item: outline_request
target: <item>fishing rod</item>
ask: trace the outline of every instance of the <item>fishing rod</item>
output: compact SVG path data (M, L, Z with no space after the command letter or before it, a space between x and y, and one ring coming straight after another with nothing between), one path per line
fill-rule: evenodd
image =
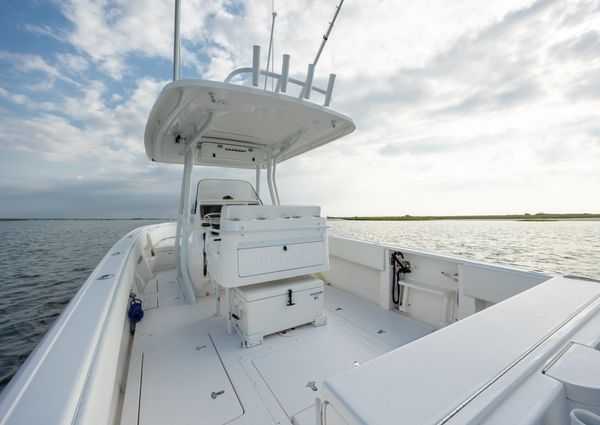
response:
M330 22L327 30L323 37L322 41L317 53L313 62L313 66L315 67L320 57L325 45L329 38L330 34L332 30L339 13L344 2L344 0L340 0L340 3L336 6L336 10L333 17L332 21Z

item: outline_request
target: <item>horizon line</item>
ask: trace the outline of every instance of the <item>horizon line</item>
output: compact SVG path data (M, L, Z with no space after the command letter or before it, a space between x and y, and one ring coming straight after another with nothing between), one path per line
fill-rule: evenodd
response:
M600 218L600 213L541 213L495 214L467 214L445 215L413 215L409 214L401 215L344 215L326 216L331 219L360 220L370 219L394 220L445 219L457 219L480 218L497 219L506 218L580 218L584 217L593 218ZM173 218L161 217L80 217L73 218L63 217L29 217L25 218L9 217L4 218L0 218L0 221L24 221L55 220L60 221L77 220L81 221L110 220L156 220L177 221Z

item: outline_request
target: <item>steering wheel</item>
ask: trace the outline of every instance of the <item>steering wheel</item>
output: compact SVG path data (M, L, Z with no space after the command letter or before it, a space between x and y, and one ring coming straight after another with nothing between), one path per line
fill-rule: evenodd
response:
M216 212L214 213L208 213L203 216L204 221L209 223L211 227L219 226L220 222L221 214L220 212Z

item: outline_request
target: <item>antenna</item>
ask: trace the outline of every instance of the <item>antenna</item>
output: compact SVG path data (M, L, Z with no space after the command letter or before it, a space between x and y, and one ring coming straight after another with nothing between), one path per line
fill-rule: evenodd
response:
M329 24L329 26L326 32L323 36L323 39L313 62L313 66L314 64L315 68L318 61L326 43L327 42L332 29L343 4L344 0L340 0L340 3L336 6L336 10L333 17L332 21Z
M275 21L277 14L274 9L274 0L273 0L272 5L272 22L270 36L269 46L268 53L266 70L269 71L269 66L271 61L271 57L273 42L274 29ZM265 75L265 81L264 88L266 91L268 77L266 76Z
M180 0L175 0L175 6L174 29L174 48L173 71L173 81L181 79L180 58L180 15L181 9Z

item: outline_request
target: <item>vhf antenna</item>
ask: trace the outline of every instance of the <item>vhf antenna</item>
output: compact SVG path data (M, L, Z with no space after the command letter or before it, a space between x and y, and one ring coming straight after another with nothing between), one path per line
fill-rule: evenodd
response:
M272 5L272 23L271 28L269 45L267 61L267 71L269 71L269 66L271 61L271 57L273 42L274 31L275 21L277 14L274 9L274 0L273 0ZM264 88L266 91L267 85L268 76L265 76L265 81ZM273 62L273 66L274 68L274 64Z
M181 70L180 47L180 27L181 5L181 0L175 0L174 28L174 46L173 69L173 81L181 80Z

